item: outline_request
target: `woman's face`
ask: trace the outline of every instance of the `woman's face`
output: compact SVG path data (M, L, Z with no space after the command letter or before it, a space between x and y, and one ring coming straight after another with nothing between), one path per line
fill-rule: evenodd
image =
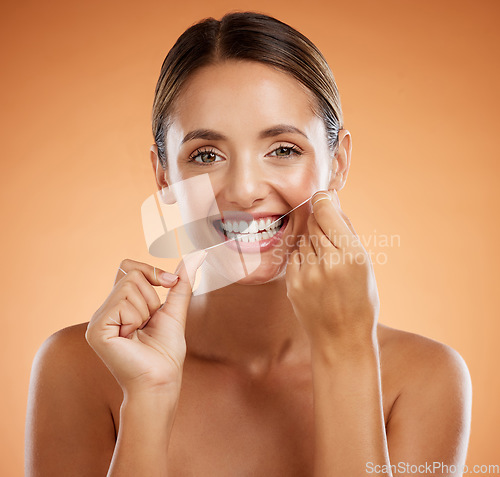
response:
M314 97L293 77L263 64L249 61L230 61L201 68L190 77L178 98L166 139L166 147L168 162L165 177L170 184L208 174L216 203L206 203L205 217L214 217L213 211L218 209L223 217L222 221L215 221L210 233L234 237L234 223L247 222L251 230L264 225L288 212L320 189L326 189L337 168L337 162L328 149L324 124L314 113L311 106ZM299 236L306 232L306 221L312 210L307 202L285 218L278 229L273 228L265 234L253 235L248 242L239 239L240 251L248 256L257 252L260 259L255 270L239 282L243 284L262 284L283 275L288 255L295 248ZM200 201L190 200L188 192L177 198L182 209L199 217ZM220 246L224 251L223 257L226 262L231 259L225 246ZM250 223L253 217L255 224Z

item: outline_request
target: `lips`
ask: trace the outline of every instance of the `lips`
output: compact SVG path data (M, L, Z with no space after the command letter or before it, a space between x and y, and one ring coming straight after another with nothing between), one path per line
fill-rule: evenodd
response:
M281 235L288 222L288 217L280 218L280 215L275 215L253 214L251 219L250 214L246 214L249 220L241 220L241 215L238 217L228 214L224 214L223 219L214 221L214 226L218 232L226 241L230 240L232 244L245 251L262 251L273 246ZM236 240L239 244L235 244Z

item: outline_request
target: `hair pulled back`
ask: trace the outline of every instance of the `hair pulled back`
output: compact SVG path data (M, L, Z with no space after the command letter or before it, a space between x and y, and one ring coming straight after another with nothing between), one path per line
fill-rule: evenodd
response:
M167 161L165 140L175 103L183 85L193 72L204 66L212 65L229 60L244 60L260 62L278 69L293 76L316 98L313 110L324 121L328 146L333 153L338 145L338 131L343 128L343 118L339 95L334 77L326 60L316 46L305 36L287 24L265 14L247 11L226 13L219 21L211 17L201 20L184 31L164 59L156 87L152 112L152 130L162 167L166 169Z

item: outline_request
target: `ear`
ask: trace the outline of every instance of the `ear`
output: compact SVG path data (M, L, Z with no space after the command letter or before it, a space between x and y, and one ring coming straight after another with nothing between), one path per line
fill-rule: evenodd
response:
M163 168L159 158L158 151L157 143L153 143L150 149L150 157L152 165L155 175L156 184L160 192L160 196L163 203L168 204L172 204L176 202L176 199L170 186L167 177L167 168Z
M332 162L332 167L328 189L330 190L334 189L338 191L342 189L346 182L351 160L351 151L352 149L351 136L349 131L345 129L340 129L338 137L338 147Z

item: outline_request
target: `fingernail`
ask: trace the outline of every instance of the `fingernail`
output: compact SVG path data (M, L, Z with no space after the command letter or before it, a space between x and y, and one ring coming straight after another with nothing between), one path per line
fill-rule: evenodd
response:
M168 272L163 272L160 276L160 280L167 284L173 284L177 282L179 278L179 276Z

